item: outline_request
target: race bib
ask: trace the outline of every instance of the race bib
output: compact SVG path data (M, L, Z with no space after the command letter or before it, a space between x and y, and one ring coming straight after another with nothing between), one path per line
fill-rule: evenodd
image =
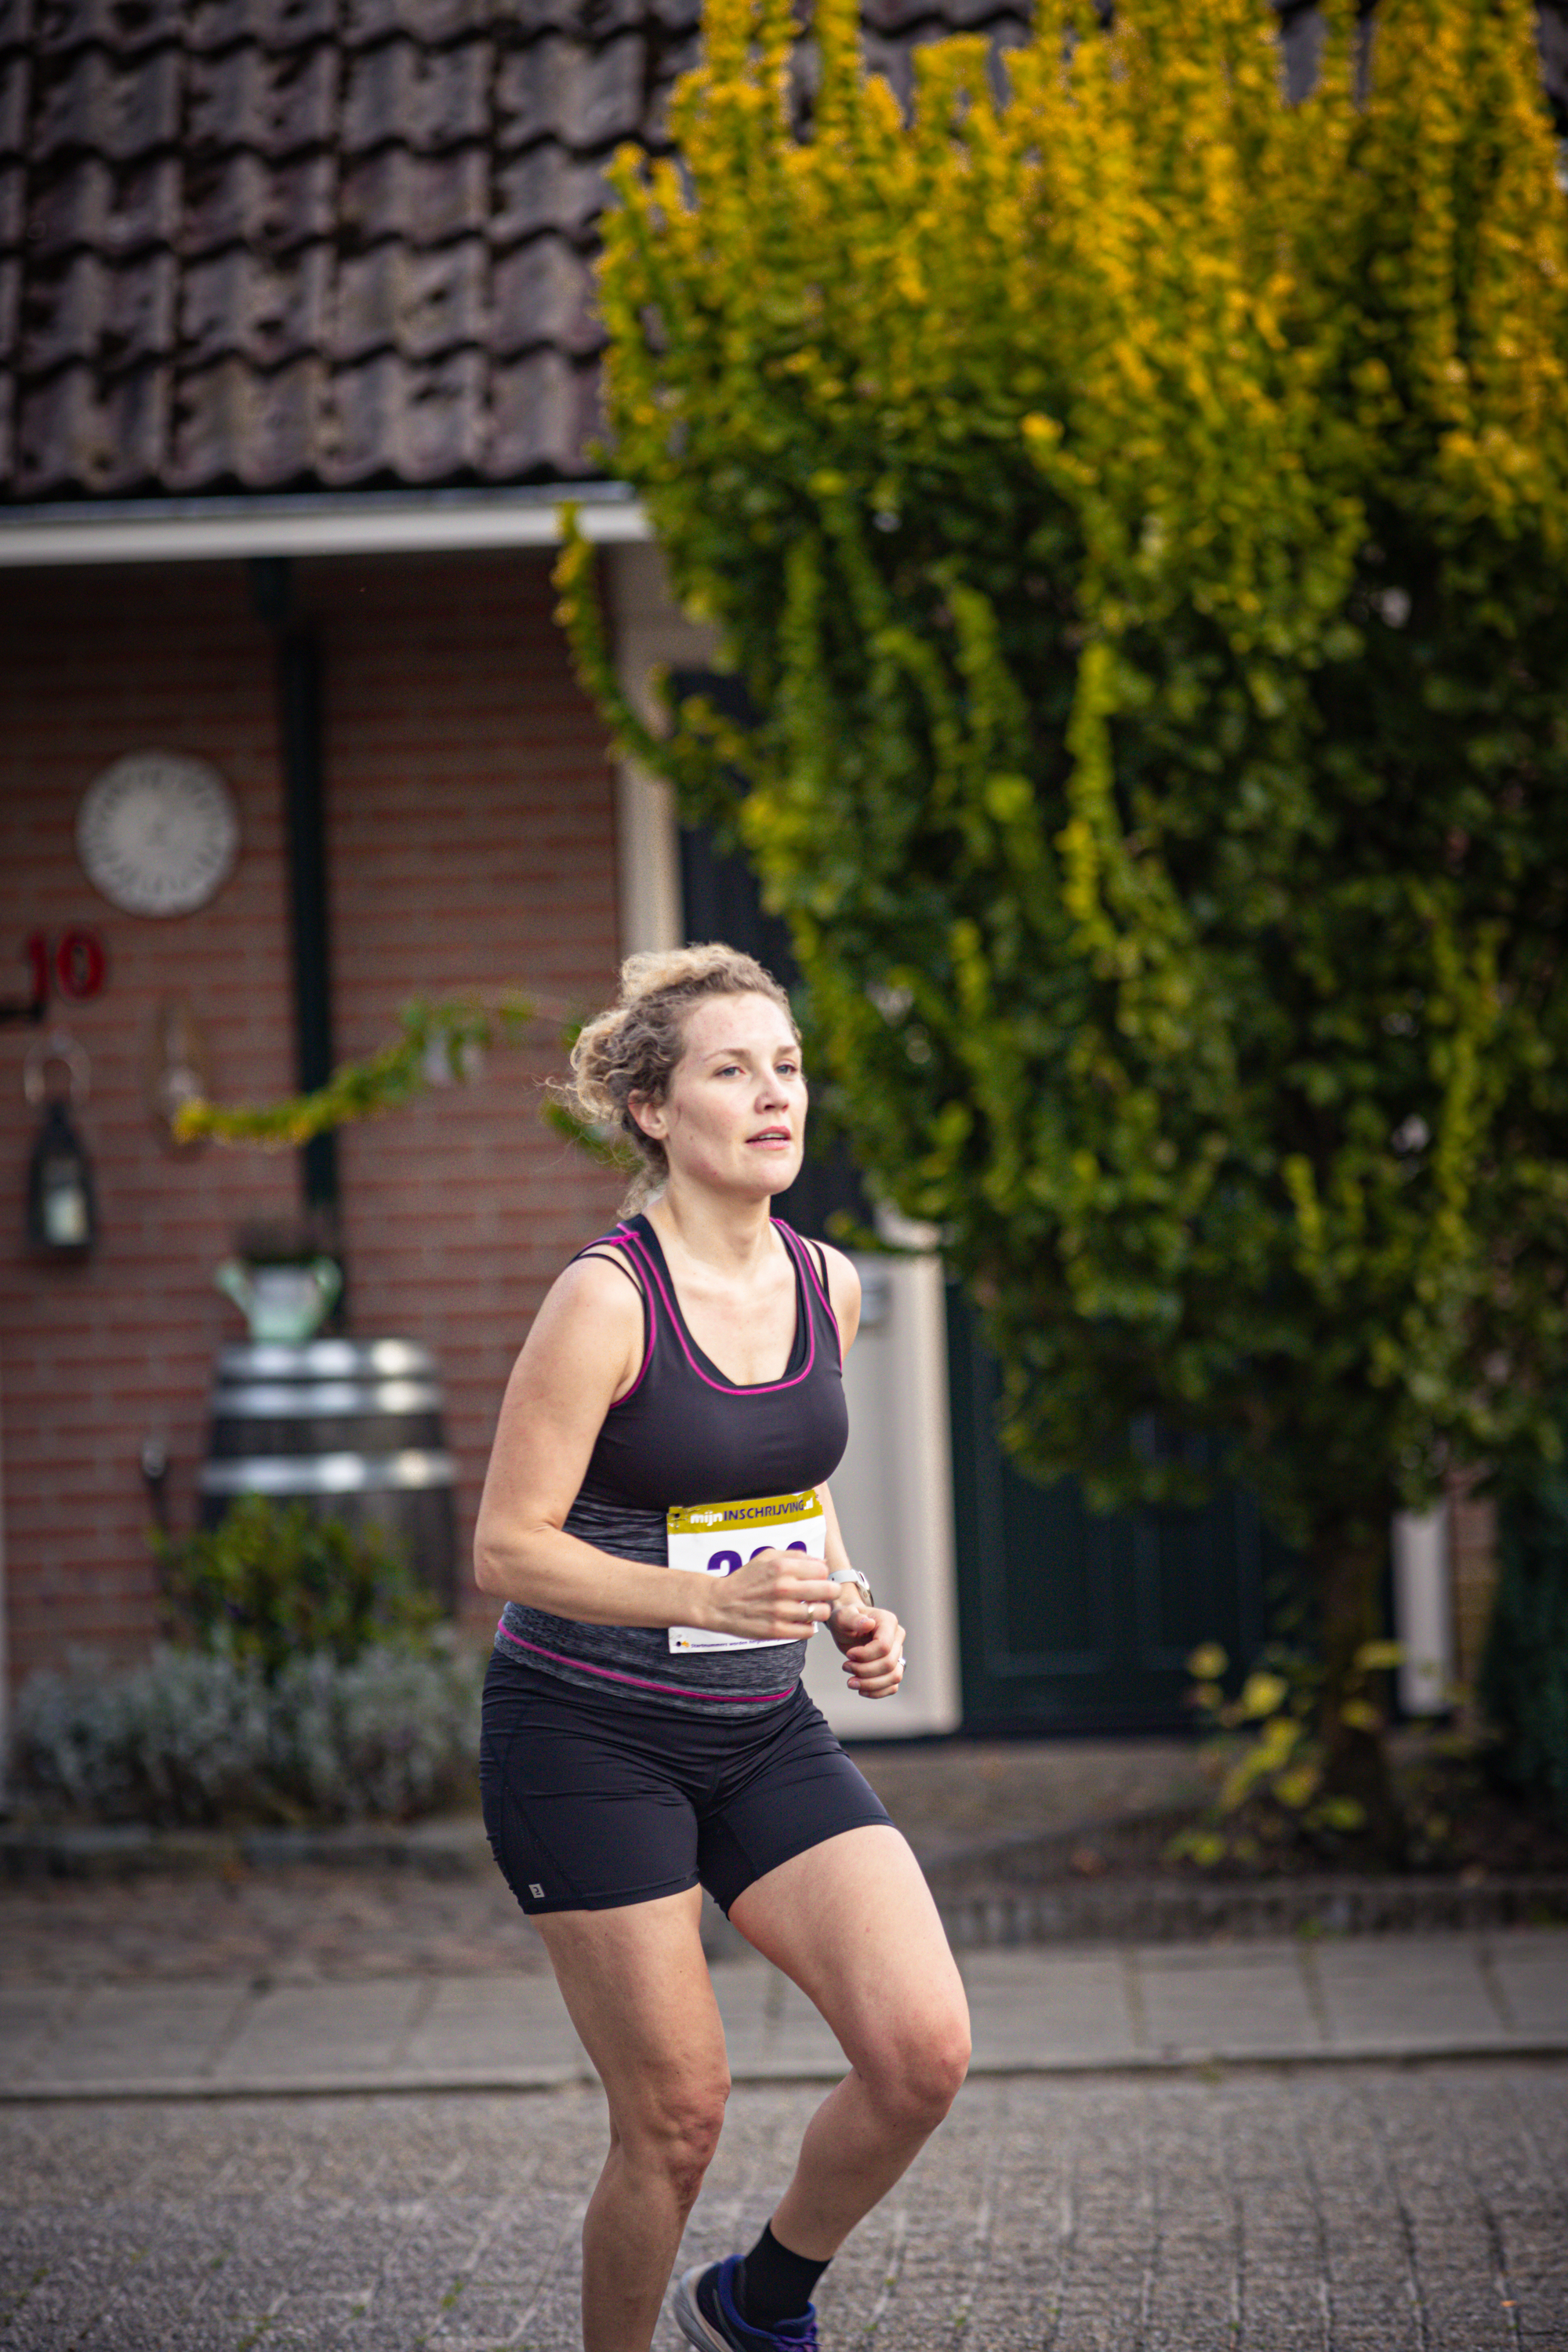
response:
M782 1496L689 1507L671 1507L667 1515L668 1562L671 1568L721 1576L732 1574L759 1551L771 1549L795 1550L823 1560L826 1554L826 1512L816 1489ZM668 1633L670 1652L695 1652L784 1645L790 1637L760 1641L686 1626L672 1626Z

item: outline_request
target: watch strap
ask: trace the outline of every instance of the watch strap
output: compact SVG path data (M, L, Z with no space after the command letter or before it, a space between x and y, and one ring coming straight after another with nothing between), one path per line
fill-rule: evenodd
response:
M858 1570L829 1570L827 1580L836 1586L849 1583L855 1584L861 1589L867 1609L875 1609L875 1603L871 1587L866 1576Z

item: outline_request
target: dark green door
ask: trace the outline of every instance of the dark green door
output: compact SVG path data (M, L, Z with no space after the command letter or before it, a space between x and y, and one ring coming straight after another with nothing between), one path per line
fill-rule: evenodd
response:
M1089 1511L1071 1479L1047 1490L1024 1480L1004 1455L994 1434L999 1369L979 1341L973 1314L957 1286L948 1286L948 1317L955 1526L964 1725L968 1730L1154 1731L1187 1724L1185 1658L1198 1643L1217 1638L1235 1660L1249 1662L1265 1638L1265 1592L1287 1569L1288 1556L1260 1523L1255 1501L1238 1489L1226 1489L1202 1510L1151 1509L1100 1517Z

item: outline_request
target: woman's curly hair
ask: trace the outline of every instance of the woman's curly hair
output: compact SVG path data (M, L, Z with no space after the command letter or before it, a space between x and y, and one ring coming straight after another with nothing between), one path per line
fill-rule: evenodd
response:
M571 1050L572 1083L561 1090L570 1108L589 1124L617 1131L630 1142L642 1162L622 1208L623 1216L638 1209L668 1176L665 1145L641 1129L629 1108L633 1095L657 1105L665 1099L671 1077L685 1051L685 1026L691 1009L704 998L756 993L766 997L783 1011L798 1041L799 1034L784 988L757 960L719 941L674 950L637 953L622 963L618 1001L584 1026Z

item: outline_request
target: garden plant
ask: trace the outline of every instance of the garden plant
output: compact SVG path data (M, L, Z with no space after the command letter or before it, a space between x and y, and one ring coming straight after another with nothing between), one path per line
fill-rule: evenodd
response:
M17 1698L14 1761L23 1792L47 1811L173 1826L408 1818L471 1795L482 1659L455 1639L438 1607L379 1532L314 1516L306 1506L248 1496L235 1502L218 1526L176 1539L157 1536L168 1639L145 1664L120 1672L101 1657L79 1654L63 1671L34 1675Z

